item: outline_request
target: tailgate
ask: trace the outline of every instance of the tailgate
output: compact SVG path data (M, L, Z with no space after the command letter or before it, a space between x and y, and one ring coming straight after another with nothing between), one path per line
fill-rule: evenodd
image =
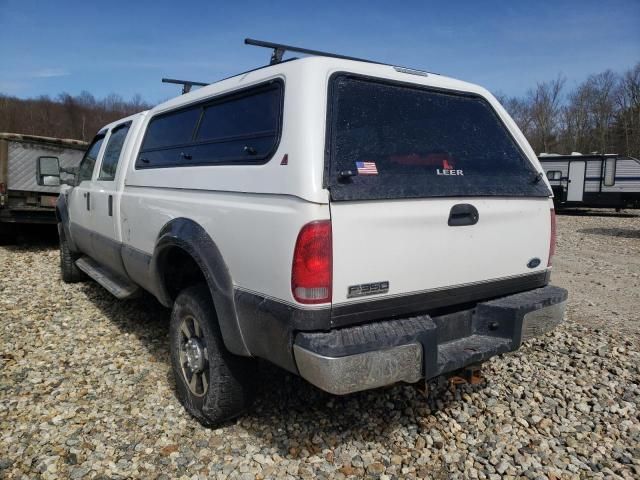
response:
M542 272L544 280L548 260L551 224L550 219L550 204L548 199L466 198L463 203L476 207L478 214L477 224L450 227L449 219L452 208L461 203L460 199L413 199L389 201L335 202L330 206L333 234L333 301L336 308L344 304L396 297L400 298L441 291L445 293L450 292L437 306L451 305L471 300L475 293L486 298L502 294L506 283L518 290L522 284L520 277ZM490 284L500 281L502 286L495 290L478 288L480 284Z
M335 325L422 311L495 297L538 287L546 283L551 231L551 192L536 158L525 153L526 146L515 139L515 126L509 127L487 98L478 94L443 90L415 84L405 84L341 73L333 78L329 91L330 102L325 181L330 192L333 251L333 302L332 317Z

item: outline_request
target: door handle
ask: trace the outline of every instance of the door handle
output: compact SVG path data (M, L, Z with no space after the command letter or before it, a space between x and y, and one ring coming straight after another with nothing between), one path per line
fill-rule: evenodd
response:
M90 193L88 192L85 193L86 201L86 208L89 212L90 208Z
M109 216L113 216L113 197L114 196L110 195L108 197L108 214Z
M479 214L477 209L472 204L456 204L451 208L448 223L449 226L464 226L473 225L477 223L479 219Z

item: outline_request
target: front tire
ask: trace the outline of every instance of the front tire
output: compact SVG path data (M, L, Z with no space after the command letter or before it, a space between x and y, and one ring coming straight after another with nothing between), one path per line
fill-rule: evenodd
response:
M178 296L172 309L170 328L171 357L178 396L187 411L206 427L218 425L243 413L250 405L254 397L255 373L255 361L231 354L225 348L210 293L206 285L197 285L185 289Z
M60 267L62 280L66 283L76 283L86 279L85 274L76 266L75 262L78 258L78 255L73 253L70 249L68 243L62 235L60 237Z

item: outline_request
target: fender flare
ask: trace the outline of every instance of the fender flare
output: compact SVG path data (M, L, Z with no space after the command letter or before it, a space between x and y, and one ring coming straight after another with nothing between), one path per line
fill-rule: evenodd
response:
M70 229L70 223L68 211L67 197L65 194L61 194L57 199L55 213L57 221L58 233L61 239L66 240L69 249L74 252L78 252L78 249L73 240Z
M235 304L233 284L229 270L218 247L202 226L192 220L185 218L175 218L167 223L159 232L150 265L150 273L159 301L166 306L173 304L171 297L165 286L163 269L165 256L172 247L177 247L183 250L192 257L199 267L205 278L212 297L224 343L229 351L238 355L250 356L240 328Z

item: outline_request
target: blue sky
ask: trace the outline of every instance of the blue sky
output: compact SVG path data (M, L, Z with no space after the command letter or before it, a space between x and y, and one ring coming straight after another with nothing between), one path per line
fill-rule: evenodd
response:
M76 94L85 89L100 97L114 92L128 98L137 93L152 104L176 95L179 88L159 83L162 76L213 81L268 62L268 50L242 45L245 36L335 52L433 71L481 84L495 92L521 96L536 83L564 74L569 88L584 80L587 76L609 68L620 72L640 61L640 0L524 1L341 1L225 2L196 0L184 1L58 1L0 0L0 93L24 97L65 92Z

